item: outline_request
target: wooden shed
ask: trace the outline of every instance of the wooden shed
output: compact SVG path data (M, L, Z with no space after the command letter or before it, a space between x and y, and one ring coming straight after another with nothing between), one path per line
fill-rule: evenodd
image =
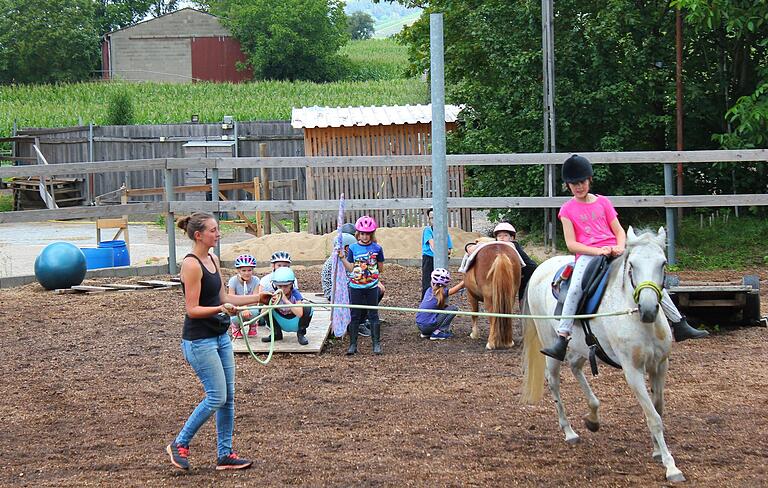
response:
M305 156L368 156L391 155L430 155L431 141L431 105L405 105L337 108L323 107L294 108L292 114L292 126L304 130ZM308 168L306 176L306 199L335 200L343 193L347 199L432 198L432 181L431 166L418 167L384 167ZM416 226L426 225L425 209L348 211L347 220L353 220L366 213L372 215L381 227ZM315 233L327 233L337 228L337 212L309 212L309 231ZM448 167L448 197L463 197L464 167ZM448 216L449 225L471 231L471 215L469 209L450 209ZM460 107L447 104L445 111L446 130L453 130Z

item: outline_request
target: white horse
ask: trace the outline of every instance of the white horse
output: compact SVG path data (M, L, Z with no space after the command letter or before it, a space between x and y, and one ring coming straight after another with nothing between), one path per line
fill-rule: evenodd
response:
M666 469L666 479L671 482L685 481L683 474L676 466L664 440L662 417L664 402L664 387L671 344L671 333L666 317L658 311L665 270L666 258L664 252L666 233L662 227L658 233L646 232L636 236L631 226L627 233L627 244L625 253L611 264L609 279L599 311L620 311L637 307L638 311L631 315L602 317L590 320L592 331L607 354L622 366L625 378L643 410L651 435L653 446L652 457L662 462ZM523 322L524 334L522 401L529 403L539 402L543 394L544 376L554 398L560 426L565 434L565 441L571 445L581 440L569 423L560 395L560 361L545 356L539 352L542 346L550 346L556 339L557 319L528 319ZM555 309L556 301L551 292L551 282L558 269L571 260L571 256L557 256L546 261L536 269L528 285L523 314L551 315ZM577 321L575 325L564 363L569 366L588 400L589 412L584 418L586 429L595 432L600 428L599 403L582 371L589 354L582 328ZM648 376L651 392L646 388L645 375Z

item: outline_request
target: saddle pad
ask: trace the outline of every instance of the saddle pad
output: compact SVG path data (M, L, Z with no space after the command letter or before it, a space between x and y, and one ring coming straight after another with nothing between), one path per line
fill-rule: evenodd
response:
M493 241L495 242L479 243L476 248L467 260L466 269L469 270L474 262L475 257L481 248L483 248L487 246L502 245L510 246L515 253L517 255L521 265L521 268L526 266L526 264L521 257L513 243L504 241Z
M596 312L606 288L609 274L607 268L596 285L590 286L590 283L582 282L581 285L585 292L591 289L593 290L589 296L581 298L583 306L575 313L580 314L591 314ZM557 270L552 280L552 291L553 295L558 301L558 305L556 308L555 315L560 315L565 296L561 298L561 288L567 292L567 285L571 285L571 279L565 280L558 287L554 285L566 266L573 263L568 263ZM590 274L587 272L584 277Z

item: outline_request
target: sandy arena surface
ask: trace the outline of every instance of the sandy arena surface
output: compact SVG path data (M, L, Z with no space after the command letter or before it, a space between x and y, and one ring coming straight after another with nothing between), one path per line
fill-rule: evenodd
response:
M533 407L519 404L521 346L506 352L486 353L487 324L481 325L481 340L468 339L469 321L461 317L454 322L456 338L438 343L420 339L411 314L383 313L384 356L372 356L369 339L361 338L358 356L345 357L346 340L331 340L321 355L278 355L265 367L246 356L237 356L235 449L255 461L253 469L241 472L215 472L215 431L213 421L205 425L191 444L191 471L179 472L170 465L164 450L204 393L179 348L184 303L180 290L119 292L97 295L56 295L33 284L0 291L0 321L3 325L0 358L0 486L59 487L198 486L530 486L607 487L666 486L663 468L651 458L651 444L644 417L619 372L603 365L600 377L590 380L603 406L601 431L590 434L579 420L588 407L571 374L563 373L563 398L575 429L584 437L581 444L569 447L564 441L549 397ZM666 391L665 436L674 458L693 487L750 487L766 485L768 450L768 388L766 328L725 329L707 339L674 344ZM415 305L418 299L419 269L387 265L382 278L388 289L383 306ZM683 279L736 280L748 272L762 277L763 314L766 310L767 269L684 274ZM319 291L319 266L297 271L302 290Z

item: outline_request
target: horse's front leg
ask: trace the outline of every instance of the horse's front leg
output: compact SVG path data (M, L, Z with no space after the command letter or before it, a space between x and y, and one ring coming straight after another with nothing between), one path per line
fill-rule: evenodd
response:
M479 335L478 330L478 316L474 315L471 317L472 325L472 330L469 336L473 339L478 339ZM467 293L468 299L472 312L478 313L479 309L479 302L471 293Z
M664 389L667 371L668 371L668 360L665 359L664 361L660 362L655 371L650 371L649 376L649 381L651 389L651 395L654 407L659 416L663 419L664 401ZM661 462L662 456L660 446L652 435L653 447L652 457L656 460Z
M554 400L558 416L559 424L565 435L565 441L569 444L575 444L579 442L580 438L572 428L567 418L567 414L563 405L560 392L560 372L561 362L551 358L547 357L546 361L545 376L549 390Z
M662 463L666 469L666 479L671 482L681 482L686 480L683 474L676 466L674 460L665 443L663 432L663 425L661 417L657 411L651 399L645 384L643 371L631 366L629 361L625 361L624 374L628 384L637 398L642 409L645 415L648 426L660 454Z
M599 411L600 401L595 395L587 379L584 374L583 368L586 360L581 358L570 363L572 372L579 384L588 401L589 413L583 418L586 428L593 432L598 432L600 425L600 420Z

